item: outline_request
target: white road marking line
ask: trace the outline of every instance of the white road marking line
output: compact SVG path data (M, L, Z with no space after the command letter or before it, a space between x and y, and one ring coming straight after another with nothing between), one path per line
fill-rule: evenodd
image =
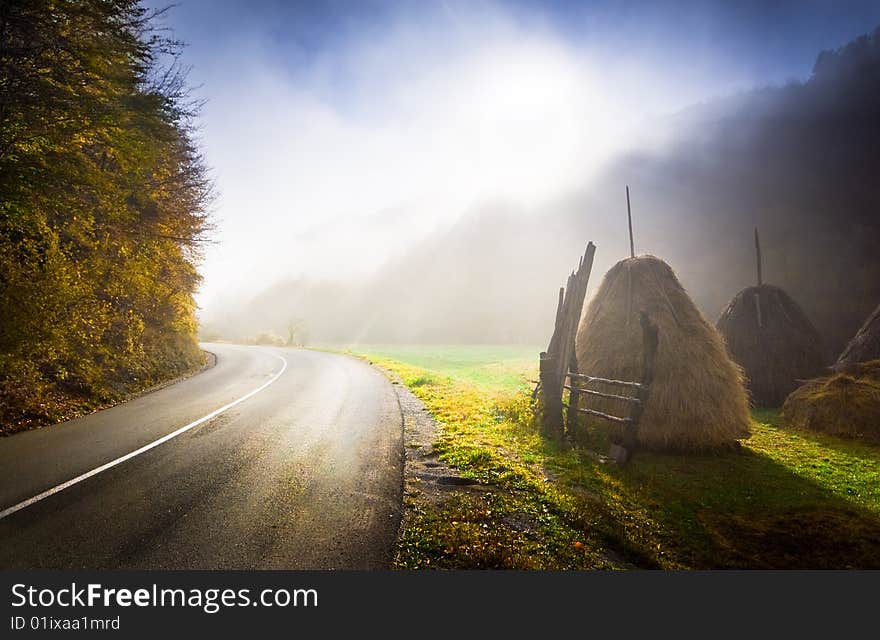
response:
M276 381L284 372L288 365L286 359L273 353L270 354L282 361L283 365L280 371L264 384L241 397L182 427L138 449L102 465L34 496L7 508L0 512L1 519L85 480L122 463L164 443L212 419L260 392Z

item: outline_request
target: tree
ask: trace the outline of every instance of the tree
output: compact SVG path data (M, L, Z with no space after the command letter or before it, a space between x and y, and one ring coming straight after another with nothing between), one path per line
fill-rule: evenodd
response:
M193 367L201 357L196 342L193 294L199 282L196 263L207 232L211 185L192 132L199 105L191 101L179 59L181 45L154 29L156 15L133 0L12 0L0 4L0 314L0 428L10 430L29 423L56 419L72 405L105 401Z

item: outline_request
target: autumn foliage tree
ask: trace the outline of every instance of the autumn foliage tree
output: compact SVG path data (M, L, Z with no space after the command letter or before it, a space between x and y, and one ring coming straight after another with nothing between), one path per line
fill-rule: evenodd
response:
M8 432L31 424L50 421L193 369L202 359L195 340L194 292L200 279L195 265L207 230L211 185L194 137L193 122L198 106L189 98L184 71L178 63L180 45L154 26L156 15L133 0L6 0L0 4L0 430Z

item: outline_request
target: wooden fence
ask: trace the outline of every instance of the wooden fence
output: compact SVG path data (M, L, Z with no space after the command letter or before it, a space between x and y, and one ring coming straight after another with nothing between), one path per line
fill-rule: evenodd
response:
M559 290L559 294L554 331L547 351L540 354L540 363L539 384L542 400L542 428L546 436L558 439L563 436L564 430L562 396L564 380L575 358L575 339L592 268L595 246L589 242L576 270L568 278L567 285Z
M618 380L591 376L570 371L566 377L568 384L564 384L563 388L568 391L568 402L561 401L566 410L566 419L565 430L569 435L574 434L577 428L579 414L586 414L623 427L612 432L612 443L609 456L620 464L625 463L637 448L638 428L654 375L654 364L659 341L657 328L643 311L640 315L643 344L643 374L640 382ZM626 415L616 415L588 407L591 401L598 398L602 398L617 401L628 405L629 409ZM624 389L620 394L594 390L590 385L618 387Z
M579 414L586 414L615 424L622 425L624 429L613 432L610 457L620 463L626 462L636 448L638 427L653 377L658 338L657 328L644 313L640 314L643 337L643 376L640 382L608 379L592 376L579 372L575 349L575 341L595 253L595 246L590 242L579 262L578 269L569 276L566 287L560 289L554 330L547 351L540 354L540 373L536 395L540 395L541 427L544 435L557 440L573 436L577 427ZM590 401L598 398L616 400L627 404L631 408L627 415L619 416L588 407ZM621 393L612 393L591 388L596 384L624 389ZM568 391L568 402L564 400L564 391Z

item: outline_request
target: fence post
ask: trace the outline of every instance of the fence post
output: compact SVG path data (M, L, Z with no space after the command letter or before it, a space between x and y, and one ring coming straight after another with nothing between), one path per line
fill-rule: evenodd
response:
M561 438L563 430L562 397L560 392L562 383L557 372L557 359L543 351L540 355L540 366L539 375L541 387L543 391L541 395L542 400L541 411L541 430L543 435L549 438L557 439Z
M577 428L578 422L579 391L576 380L569 378L570 391L568 407L566 418L565 431L569 438L574 437ZM573 358L570 368L571 373L579 373L576 358Z
M630 415L630 421L624 428L624 433L622 438L612 444L610 455L615 461L621 464L627 462L638 446L638 430L644 408L649 396L650 388L654 375L656 355L659 343L658 327L648 318L646 312L640 312L640 322L642 330L643 350L643 373L639 388L635 396L640 401L635 406Z

